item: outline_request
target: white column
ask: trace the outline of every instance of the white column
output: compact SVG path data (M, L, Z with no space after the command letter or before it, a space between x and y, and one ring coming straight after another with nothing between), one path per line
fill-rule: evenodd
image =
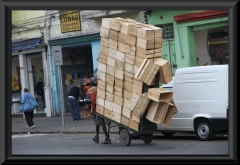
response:
M34 94L34 90L33 77L32 68L32 64L31 57L27 57L27 63L28 69L29 83L29 93L33 95L34 97L35 95Z
M23 89L25 88L29 88L28 74L28 70L27 65L26 55L19 55L19 63L20 69L21 85L22 88L21 95L23 94ZM24 114L23 112L23 117L25 117Z
M19 61L20 69L21 85L22 89L21 93L23 94L23 89L25 88L29 88L28 72L27 64L26 55L19 55Z
M46 106L45 110L46 114L47 117L51 117L52 106L51 101L52 100L51 97L51 88L50 81L51 83L50 74L50 66L49 68L48 63L47 61L45 49L43 49L42 54L42 59L44 74L44 83L45 101Z
M29 92L35 99L34 85L32 69L32 64L31 57L28 56L26 57L27 61L28 74L29 86ZM34 109L34 113L36 113L36 109Z

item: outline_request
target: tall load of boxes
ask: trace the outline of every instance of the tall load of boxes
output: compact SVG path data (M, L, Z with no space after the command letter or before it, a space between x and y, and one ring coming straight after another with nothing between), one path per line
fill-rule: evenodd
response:
M161 58L162 52L162 29L151 25L143 24L131 19L125 19L119 17L115 18L102 18L102 25L100 30L101 44L98 60L98 79L97 104L96 112L112 120L122 124L138 132L139 128L140 119L146 111L148 111L146 117L150 121L161 124L168 125L173 114L168 113L172 110L176 113L176 108L171 100L172 93L170 91L158 90L161 88L149 88L148 92L143 92L143 85L144 83L150 86L154 85L157 72L160 73L160 81L164 83L171 82L172 78L168 62ZM165 112L158 112L163 110Z

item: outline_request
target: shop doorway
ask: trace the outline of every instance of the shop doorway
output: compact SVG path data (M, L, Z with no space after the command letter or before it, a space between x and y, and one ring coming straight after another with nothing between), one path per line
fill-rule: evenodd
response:
M88 78L93 76L93 68L92 53L92 49L91 45L87 45L83 46L79 46L73 47L63 48L62 52L63 56L63 64L61 68L62 72L62 85L63 89L64 105L65 113L71 112L70 111L68 104L67 96L68 92L72 87L76 85L77 81L81 81L82 85L84 85L84 78Z

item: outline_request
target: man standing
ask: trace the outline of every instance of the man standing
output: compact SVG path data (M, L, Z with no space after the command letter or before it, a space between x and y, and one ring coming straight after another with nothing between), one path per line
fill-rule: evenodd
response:
M68 103L70 110L72 118L71 119L72 121L79 120L83 120L83 119L80 115L80 108L78 100L79 97L82 97L83 92L82 87L80 82L77 82L77 85L71 88L68 93Z
M39 78L39 80L37 84L36 83L35 91L37 92L38 102L40 106L42 109L43 111L44 109L45 104L44 93L43 82L43 78Z
M96 115L96 104L97 88L97 83L98 81L96 77L92 78L88 80L92 83L93 86L88 90L89 92L90 97L91 101L91 114L92 112L94 122L96 126L96 136L92 139L95 143L99 143L99 134L100 126L101 126L103 131L105 135L104 143L103 141L102 144L111 144L111 139L109 139L109 135L106 129L105 122L104 124L104 119Z

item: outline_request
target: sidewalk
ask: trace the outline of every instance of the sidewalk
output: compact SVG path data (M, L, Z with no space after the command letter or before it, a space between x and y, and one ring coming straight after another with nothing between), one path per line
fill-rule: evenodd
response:
M82 120L70 121L71 117L70 113L66 113L65 115L64 113L64 126L63 128L62 116L52 117L44 117L34 116L33 120L35 124L36 127L32 129L29 129L26 127L27 125L24 117L12 117L12 134L27 134L28 132L32 134L41 133L46 134L57 133L68 134L66 133L83 134L95 134L95 125L93 119L91 118L86 119ZM111 127L110 130L110 134L114 134L118 133L118 127ZM100 133L103 133L101 127L100 129ZM114 122L111 126L116 125Z

